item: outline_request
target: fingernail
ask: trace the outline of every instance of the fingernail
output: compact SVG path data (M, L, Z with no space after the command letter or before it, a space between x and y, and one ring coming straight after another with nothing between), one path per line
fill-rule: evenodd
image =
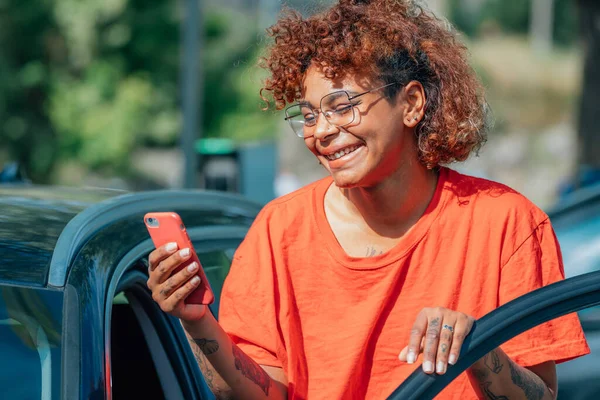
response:
M189 265L187 269L188 269L189 272L193 272L197 269L197 265L196 262L193 262L193 263Z
M173 242L166 244L166 250L170 252L176 250L177 248L177 243Z
M189 256L190 251L189 248L187 248L182 250L181 250L179 254L180 254L181 257L185 257Z
M445 364L441 361L437 363L436 372L439 374L443 374L445 371Z
M449 364L454 365L456 362L456 356L455 354L451 354L449 357Z
M416 360L416 355L414 351L409 351L407 357L407 363L409 364L413 364Z
M423 370L428 373L434 372L433 371L433 363L429 361L425 361L423 364Z
M200 278L198 276L194 276L196 277L192 278L191 282L193 285L197 285L200 281Z

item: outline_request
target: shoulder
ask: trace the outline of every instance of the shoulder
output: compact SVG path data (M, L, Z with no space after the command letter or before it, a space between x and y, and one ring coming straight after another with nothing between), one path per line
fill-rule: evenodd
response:
M553 231L547 214L523 195L515 190L503 184L489 180L462 174L449 169L444 187L446 199L442 219L444 227L455 232L465 232L471 243L483 243L486 247L496 243L502 248L502 259L506 259L517 249L539 230Z
M487 222L496 221L519 220L533 227L537 226L548 219L548 215L524 195L504 184L490 180L463 174L449 169L444 188L447 192L449 202L448 207L455 210L469 211L479 216L484 216Z
M319 196L324 193L332 182L331 177L326 177L305 186L295 191L275 199L266 204L260 212L259 218L270 220L274 217L279 219L284 218L295 218L300 215L312 212L312 207Z
M305 186L295 191L275 199L266 204L255 219L251 230L268 230L271 236L278 233L282 234L284 230L311 222L315 213L316 203L323 195L332 182L331 177L326 177Z

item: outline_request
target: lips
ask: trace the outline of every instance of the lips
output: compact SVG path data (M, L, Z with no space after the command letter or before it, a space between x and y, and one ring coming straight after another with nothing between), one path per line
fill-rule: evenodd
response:
M361 145L353 145L341 149L331 154L325 155L324 155L328 160L333 161L338 159L357 150L359 148L363 146Z

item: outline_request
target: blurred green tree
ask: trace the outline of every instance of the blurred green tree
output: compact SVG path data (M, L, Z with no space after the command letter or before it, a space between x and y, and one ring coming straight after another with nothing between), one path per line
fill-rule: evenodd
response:
M449 18L457 28L469 36L476 37L484 29L491 29L495 28L507 33L526 35L530 28L531 0L449 0ZM563 46L571 45L578 37L577 5L571 0L553 0L554 11L553 32L553 39L556 44Z
M101 170L109 174L126 175L130 168L129 154L138 146L175 146L182 126L179 105L180 43L181 10L173 0L0 0L0 142L11 158L21 162L35 183L52 181L54 168L59 163L73 163L83 169ZM255 21L233 10L212 7L205 10L203 61L204 84L203 103L203 128L205 136L225 136L240 139L263 137L272 133L273 125L260 109L258 69L252 68L261 49Z

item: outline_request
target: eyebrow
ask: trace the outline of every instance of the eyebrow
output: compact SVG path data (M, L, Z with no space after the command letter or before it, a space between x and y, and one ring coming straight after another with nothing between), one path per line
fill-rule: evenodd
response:
M304 99L299 99L296 104L302 106L308 106L310 108L315 108L311 103Z
M346 92L350 98L351 97L352 97L362 93L360 93L355 91L343 89L341 89L329 93L325 96L335 93L340 93ZM305 105L310 107L311 108L316 108L308 101L304 99L299 99L296 104L299 105Z

